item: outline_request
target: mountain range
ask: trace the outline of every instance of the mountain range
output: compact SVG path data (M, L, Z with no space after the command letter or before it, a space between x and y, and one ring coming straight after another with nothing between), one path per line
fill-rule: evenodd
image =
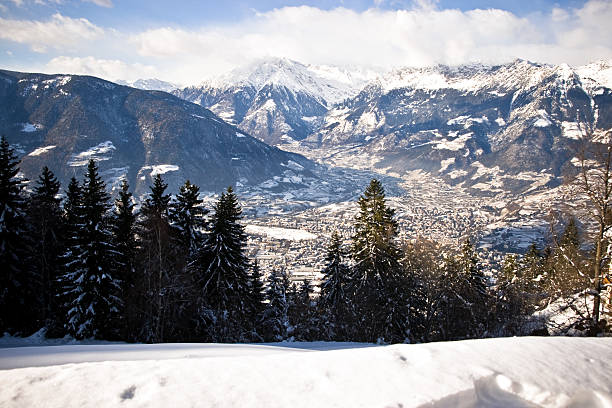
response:
M465 186L474 194L493 195L503 192L520 193L558 185L564 172L571 172L573 158L580 138L587 131L604 132L612 128L612 61L602 61L576 68L565 65L548 65L519 60L500 65L473 64L453 67L441 65L424 68L401 68L376 76L374 72L327 69L335 75L320 75L321 70L286 59L274 59L235 71L199 86L174 91L175 95L209 108L221 117L263 141L329 164L364 169L371 169L400 177L408 171L422 170L441 177L450 184Z
M222 120L207 109L164 92L141 90L86 76L28 74L0 70L0 131L22 156L21 169L27 179L34 180L44 165L48 166L65 186L71 176L82 177L89 158L98 160L102 177L114 188L125 175L138 195L144 193L156 174L163 174L172 191L176 192L180 184L189 179L206 191L218 191L228 186L254 186L277 179L276 188L299 186L315 166L312 162L299 155L282 151L258 140Z
M92 77L80 76L31 74L0 71L0 129L23 155L22 169L26 177L33 179L45 163L64 181L81 171L88 158L96 158L106 179L113 185L125 174L138 193L144 192L154 174L163 173L173 189L186 178L212 192L230 184L252 188L265 187L265 191L297 190L331 178L325 168L343 168L373 171L402 179L420 171L477 196L524 195L559 185L564 174L573 170L572 159L584 132L603 133L612 129L612 60L575 68L565 65L548 65L519 60L500 65L437 66L422 68L404 68L381 73L370 70L308 65L286 59L270 59L257 62L194 86L178 89L160 80L140 80L131 84L143 88L168 87L172 94L120 85Z

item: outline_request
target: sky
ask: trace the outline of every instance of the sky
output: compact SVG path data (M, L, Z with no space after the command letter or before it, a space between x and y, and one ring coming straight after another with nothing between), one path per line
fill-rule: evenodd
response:
M490 64L504 63L519 58L542 63L580 65L612 56L612 0L516 0L512 1L458 0L267 0L254 1L234 0L215 1L107 0L0 0L0 68L31 72L87 74L111 80L121 79L131 81L141 78L157 78L183 85L196 84L232 69L266 57L283 57L309 64L335 65L386 70L403 66L454 65L478 62Z

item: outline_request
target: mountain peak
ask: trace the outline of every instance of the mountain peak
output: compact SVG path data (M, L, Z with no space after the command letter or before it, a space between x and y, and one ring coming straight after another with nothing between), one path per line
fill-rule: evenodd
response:
M154 90L158 91L171 92L179 88L180 87L176 84L155 78L151 78L147 79L139 79L134 81L130 81L120 80L115 81L117 84L131 87L143 90Z

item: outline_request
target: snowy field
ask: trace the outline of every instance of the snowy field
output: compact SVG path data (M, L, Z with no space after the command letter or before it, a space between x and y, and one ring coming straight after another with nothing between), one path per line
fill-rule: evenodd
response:
M4 339L0 355L0 407L264 407L540 407L612 407L612 338L530 338L494 339L414 345L371 346L360 344L328 343L285 343L266 345L178 344L146 345L108 344L11 347L24 344Z

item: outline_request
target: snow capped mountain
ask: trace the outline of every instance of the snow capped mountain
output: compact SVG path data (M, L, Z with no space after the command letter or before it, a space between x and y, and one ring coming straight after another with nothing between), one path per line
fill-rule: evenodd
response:
M147 192L154 176L161 173L173 193L187 179L200 186L203 191L218 191L230 185L253 187L277 178L276 189L298 188L312 178L313 163L301 156L269 146L224 122L207 109L180 99L165 92L140 90L119 85L93 77L32 74L4 71L0 71L0 131L15 146L22 157L20 168L28 179L36 180L43 165L49 166L65 187L71 176L81 176L90 158L99 162L101 175L112 188L117 187L125 176L137 195Z
M566 65L552 66L517 60L511 63L497 66L473 65L454 67L406 68L393 71L371 82L356 97L330 109L322 121L322 126L301 144L320 151L312 156L324 157L323 151L333 149L335 163L353 167L364 165L399 174L413 170L424 170L443 177L452 184L462 184L479 194L495 194L506 191L517 192L555 185L564 168L568 167L577 140L585 129L603 132L612 128L612 91L606 87L610 63L602 62L575 69Z
M359 90L370 80L376 76L375 72L362 69L351 70L344 68L328 66L307 65L284 58L273 58L260 60L234 70L226 74L202 83L201 87L224 89L248 86L252 87L259 91L267 86L273 85L279 88L285 87L295 93L302 93L311 95L325 106L337 103L345 99L356 95Z
M590 86L594 86L595 88L604 87L612 89L612 59L607 60L602 60L583 66L577 68L576 72L584 84Z
M208 108L228 122L236 124L242 129L267 143L278 144L302 139L317 129L320 119L332 105L355 95L368 80L375 77L374 71L344 69L336 67L306 65L286 59L266 59L235 70L227 74L205 82L198 86L175 91L175 95Z
M179 86L175 84L157 79L153 78L151 79L139 79L135 81L129 81L120 80L116 81L117 84L127 86L143 90L155 90L167 92L171 92L179 88Z

